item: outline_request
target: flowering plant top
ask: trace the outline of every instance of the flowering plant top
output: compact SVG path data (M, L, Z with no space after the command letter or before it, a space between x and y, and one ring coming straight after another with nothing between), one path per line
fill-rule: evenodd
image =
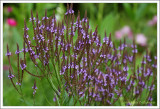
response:
M120 40L120 44L117 48L114 43L111 39L111 33L108 38L105 32L105 35L101 43L101 37L97 29L92 30L89 25L89 20L86 12L82 21L80 18L80 11L75 21L75 16L71 6L68 5L64 18L61 22L57 21L54 12L52 17L47 17L47 11L45 11L45 15L41 20L38 16L38 12L35 18L31 10L31 17L29 21L32 23L32 28L29 29L26 24L26 21L24 21L24 34L23 39L24 42L21 52L17 43L17 50L15 53L18 59L17 64L18 71L18 75L15 76L10 61L11 54L7 44L7 51L6 56L8 56L10 67L10 73L8 77L12 82L13 85L20 94L22 93L20 89L15 85L12 79L17 79L12 77L18 77L17 82L20 86L23 85L23 74L27 73L32 76L41 79L47 79L53 90L55 94L54 101L58 100L62 96L64 89L68 96L70 98L76 99L74 105L78 102L82 105L90 105L94 104L103 105L117 105L117 102L123 98L125 105L144 105L140 103L141 97L145 90L147 90L146 100L147 104L146 105L152 105L152 95L155 85L156 81L157 65L157 59L156 55L154 60L150 58L148 50L143 58L142 62L136 65L136 57L138 50L134 39L132 44L126 44L125 38L122 44ZM28 56L34 65L33 68L38 69L38 72L32 72L28 67L26 59ZM35 96L37 88L36 83L34 81L33 91L34 89L33 95ZM28 34L31 30L35 33L32 36ZM20 59L18 55L22 53L23 55L23 59ZM147 82L152 79L151 83ZM134 100L138 101L135 103L133 103ZM51 82L54 80L54 83ZM21 74L20 69L22 72Z

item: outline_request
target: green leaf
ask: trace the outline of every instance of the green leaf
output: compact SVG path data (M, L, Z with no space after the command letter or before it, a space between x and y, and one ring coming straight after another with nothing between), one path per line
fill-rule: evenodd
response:
M68 102L69 97L66 91L64 93L64 98L62 103L64 107L65 106L67 105L67 100Z
M84 96L83 96L79 98L80 101L84 99Z
M123 6L126 12L130 18L131 19L133 20L134 18L134 14L132 9L131 4L127 3L123 3Z
M13 40L17 42L19 45L19 46L23 46L23 36L20 36L19 32L18 32L17 28L12 28L13 30L12 29L13 33Z
M33 5L35 4L32 3L28 3L27 6L27 10L26 10L28 15L30 15L31 9L33 9Z
M125 106L125 104L123 96L119 98L120 100L121 106Z
M36 4L37 10L38 11L45 11L45 9L52 9L56 7L58 5L54 3L38 3Z
M102 20L103 14L104 3L99 3L98 7L99 7L98 11L99 9L98 16L98 22L100 22Z
M60 101L56 93L56 99L59 106L61 106L60 103Z
M75 106L81 106L80 102L78 100L77 103L76 102Z
M144 17L147 11L146 11L148 4L147 3L145 4L138 4L140 5L136 13L136 14L135 18L136 16L135 20L138 21L139 20L143 17Z
M73 97L72 97L69 102L69 106L73 106L74 104Z
M112 13L106 16L105 17L101 23L100 25L97 25L101 27L98 27L99 32L101 35L101 41L103 38L105 33L105 29L108 37L109 35L109 34L113 32L114 28L114 27L116 20L117 16L116 18Z

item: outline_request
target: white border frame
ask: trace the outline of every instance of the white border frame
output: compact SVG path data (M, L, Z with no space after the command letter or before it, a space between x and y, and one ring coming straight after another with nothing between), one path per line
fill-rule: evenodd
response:
M154 0L146 1L140 1L142 0L136 1L121 1L123 0L117 1L90 1L84 0L86 1L1 1L1 17L2 15L1 20L1 108L159 108L159 81L160 83L159 78L159 72L160 74L159 69L160 71L159 66L160 64L159 63L159 36L160 38L159 33L159 22L160 16L159 18L160 7L159 7L160 5L158 0L152 1ZM157 70L157 106L3 106L3 3L157 3L157 47L158 45L157 50L157 67L158 65Z

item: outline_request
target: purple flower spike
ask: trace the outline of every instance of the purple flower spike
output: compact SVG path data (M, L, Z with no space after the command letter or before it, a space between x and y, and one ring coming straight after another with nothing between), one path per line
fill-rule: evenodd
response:
M32 20L32 18L29 18L30 23Z
M124 68L123 66L123 71L128 71L129 69L129 67L125 66Z
M103 40L104 43L108 44L109 39L110 38L105 36Z
M60 75L63 75L64 73L64 71L60 71Z
M27 35L24 37L28 39L29 37L29 35Z
M123 63L126 63L126 59L123 59Z
M153 100L151 96L148 98L149 103L150 102Z
M83 22L87 22L87 18L83 18L82 21Z
M35 86L33 86L32 89L39 89Z
M64 14L66 15L70 14L74 14L74 10L70 9Z
M23 63L21 64L20 65L21 69L24 70L27 66Z
M126 106L131 106L131 103L127 103Z
M56 101L56 97L54 97L53 99L54 103Z
M16 81L16 85L21 85L21 83L17 82Z
M153 64L152 66L153 68L157 68L157 65Z
M6 53L6 56L11 56L11 52L7 52L9 53Z
M132 62L133 60L133 56L129 56L131 57L128 57L129 62Z
M146 64L146 61L143 61L140 63L145 64Z
M107 103L111 104L112 103L108 100L107 99Z
M132 48L137 48L137 45L131 45Z
M149 87L148 86L149 90L154 90L155 89L155 85L150 86Z
M150 103L146 105L151 106L152 106L152 103Z
M30 28L26 28L26 31L30 30L28 29Z
M18 54L22 52L17 50L15 53L16 54Z
M9 77L7 78L12 79L14 77L16 77L12 74L7 76Z
M84 92L79 92L79 95L82 95L83 93Z
M28 50L29 49L25 48L25 52L28 52ZM24 52L24 49L22 49L22 52Z
M32 20L32 18L29 18L29 20L30 22L35 20L35 16Z
M154 56L154 59L157 60L157 56Z
M33 91L33 95L35 95L37 89L38 89L36 85L36 81L34 81L34 86L31 88L35 91Z
M33 95L35 95L36 91L35 89L33 92Z
M132 50L132 53L138 53L138 51L139 50L136 49Z
M48 17L43 17L42 20L49 19Z

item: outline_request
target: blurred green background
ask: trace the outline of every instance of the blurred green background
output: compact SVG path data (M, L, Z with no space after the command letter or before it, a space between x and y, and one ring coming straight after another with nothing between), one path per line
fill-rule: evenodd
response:
M76 17L79 9L82 20L84 16L85 10L87 10L87 14L91 28L93 31L98 24L98 31L103 40L104 34L105 29L108 36L111 32L113 42L118 46L121 38L126 37L127 44L131 44L134 37L137 39L138 48L138 57L137 59L139 63L145 53L147 47L150 52L152 57L157 54L157 26L156 22L154 18L157 14L157 4L149 3L91 3L77 3L72 5L75 12ZM26 104L22 103L22 100L20 96L16 91L8 78L8 61L6 55L5 57L6 51L6 45L9 44L10 51L12 52L11 61L13 69L16 73L17 68L16 67L16 57L15 53L16 49L16 44L17 42L22 50L23 42L23 35L24 19L26 19L27 25L31 30L32 25L29 21L31 8L35 17L37 11L41 19L45 13L45 9L47 9L47 15L48 17L52 16L54 9L58 20L62 20L66 11L66 4L58 3L59 4L53 3L13 3L7 4L3 4L3 5L3 106L33 105L33 94L32 96L33 91L32 87L34 82L34 78L26 74L24 78L24 83L22 87L23 92L25 97ZM56 105L53 99L54 95L47 95L48 91L45 83L44 86L37 84L38 89L36 96L36 105L42 106L47 105ZM6 21L9 18L13 18L17 24L13 26ZM155 102L157 94L155 92L153 95ZM29 34L33 36L33 31L29 30ZM141 38L136 35L141 33ZM33 66L30 66L31 71ZM138 40L142 40L142 43L140 42ZM47 102L46 97L48 100ZM29 62L29 57L28 60Z

